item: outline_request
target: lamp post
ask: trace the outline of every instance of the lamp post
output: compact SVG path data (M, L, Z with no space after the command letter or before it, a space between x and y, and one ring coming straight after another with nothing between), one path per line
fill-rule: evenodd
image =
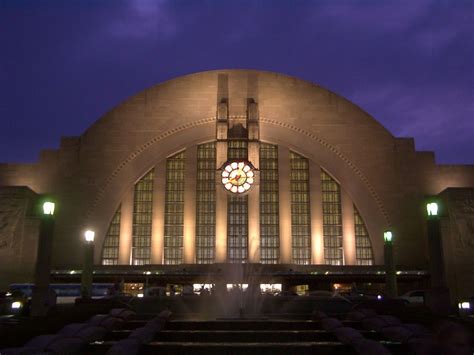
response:
M93 271L94 245L95 232L91 230L87 230L84 234L85 243L84 256L84 263L81 278L81 295L83 299L90 299L92 291Z
M445 315L449 314L450 302L445 273L445 268L443 251L439 216L440 212L440 206L436 201L431 201L426 203L428 243L431 289L428 295L428 303L432 311L438 314Z
M385 271L386 287L388 296L393 297L397 297L397 284L395 267L393 251L393 233L390 231L384 231L384 249L385 267Z
M45 316L47 313L49 308L54 305L54 300L49 289L50 280L52 245L54 229L54 221L55 203L49 200L43 202L42 206L38 244L36 263L34 275L34 285L31 306L31 315L35 317Z

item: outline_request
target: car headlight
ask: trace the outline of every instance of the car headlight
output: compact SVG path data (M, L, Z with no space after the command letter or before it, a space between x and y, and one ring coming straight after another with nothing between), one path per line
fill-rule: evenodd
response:
M458 305L459 309L470 309L470 302L460 302Z
M22 307L22 303L18 301L14 301L16 302L12 302L11 307L13 309L20 309Z

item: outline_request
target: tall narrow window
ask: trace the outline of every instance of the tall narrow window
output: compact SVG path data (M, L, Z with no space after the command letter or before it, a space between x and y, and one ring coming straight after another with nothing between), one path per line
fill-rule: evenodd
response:
M261 143L260 146L260 252L261 254L260 259L263 264L277 264L279 260L279 203L278 180L278 146Z
M148 173L139 181L135 184L133 217L132 238L132 265L144 265L150 263L151 243L152 214L153 194L153 183L154 171L153 169Z
M214 262L215 258L215 250L216 194L215 178L216 174L216 165L215 142L204 144L198 146L197 155L196 217L196 262L199 264L209 264Z
M248 196L228 196L228 206L227 235L228 239L227 243L228 247L228 261L232 263L246 263L248 259ZM241 140L228 140L228 159L247 159L248 151L247 141Z
M110 223L104 242L102 253L102 265L117 265L118 263L119 250L120 230L121 210L121 206L119 206Z
M246 263L248 258L248 196L243 196L239 197L233 196L228 196L228 260L232 263Z
M343 265L343 248L342 225L342 213L340 187L338 183L329 175L323 170L321 170L322 199L323 211L323 223L324 251L325 263L333 265Z
M364 222L357 209L355 205L354 206L355 235L356 249L356 259L357 265L373 265L373 255L372 248L368 232Z
M295 153L290 151L290 179L291 201L291 217L292 221L291 225L292 241L292 259L295 264L310 264L311 260L311 235L310 208L309 197L310 193L309 188L309 164L307 159Z
M167 159L166 166L166 186L165 209L164 253L164 264L179 264L183 262L183 242L184 220L184 180L185 158L184 151Z

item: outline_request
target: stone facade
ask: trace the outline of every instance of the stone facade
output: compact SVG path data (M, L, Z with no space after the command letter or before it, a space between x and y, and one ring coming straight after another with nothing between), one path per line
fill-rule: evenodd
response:
M455 300L470 297L474 294L474 189L462 188L448 188L439 195L445 210L441 211L441 222L443 245L448 285L450 290L451 299Z
M37 251L39 221L35 209L37 205L38 195L26 187L0 187L0 285L1 289L11 283L18 282L27 282L32 280Z
M82 260L82 233L87 227L96 230L96 264L100 263L102 245L111 219L120 204L131 199L134 185L151 167L162 171L167 157L186 148L189 155L197 144L214 140L219 132L216 117L226 115L231 119L239 120L258 113L259 140L277 145L282 152L292 150L307 158L313 175L323 166L340 184L347 209L355 203L366 224L371 240L376 264L383 264L383 231L390 228L395 234L395 259L400 267L425 269L427 264L425 221L423 204L426 197L438 194L449 187L474 187L474 166L436 165L433 152L415 152L413 139L393 137L387 130L360 108L341 97L317 85L280 74L246 70L218 70L187 75L152 87L128 99L107 113L79 137L63 137L58 150L42 151L38 164L0 164L0 186L26 186L37 194L53 194L58 202L53 251L53 265L55 269L80 268ZM311 232L315 247L312 252L313 264L321 261L321 226L318 207L313 205ZM154 210L154 261L160 261L162 244L159 214L161 206ZM2 229L0 243L11 243L13 223L8 221L8 227ZM156 197L164 195L162 177L157 175ZM121 263L127 263L127 249L131 245L121 245ZM186 216L193 215L195 206L193 200L184 207ZM192 242L192 218L186 228L189 249ZM318 182L311 180L312 198L318 198ZM17 212L9 208L7 220L14 221ZM131 232L131 222L124 220L121 227ZM280 230L289 228L284 217L280 222ZM225 226L216 221L217 234ZM192 196L194 190L187 187L186 196ZM249 99L257 105L249 110ZM192 262L192 253L186 256L187 262ZM279 208L285 213L285 205ZM287 245L292 241L282 240ZM10 204L2 201L1 206Z

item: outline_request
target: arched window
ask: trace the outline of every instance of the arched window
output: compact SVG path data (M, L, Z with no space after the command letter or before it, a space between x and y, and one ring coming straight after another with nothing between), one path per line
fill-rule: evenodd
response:
M364 222L357 209L354 204L354 215L356 246L356 259L357 265L373 265L373 253L371 244L368 232Z
M132 251L131 255L132 261L132 265L144 265L150 263L151 251L152 210L153 200L153 185L154 171L153 169L149 172L135 184L134 193L133 219L132 236Z
M113 217L111 221L105 238L103 247L102 252L102 265L117 265L118 263L119 252L120 232L121 210L121 206L119 206Z
M341 196L339 184L327 173L321 169L322 200L323 214L324 253L325 263L333 265L343 265L343 239L342 216Z

